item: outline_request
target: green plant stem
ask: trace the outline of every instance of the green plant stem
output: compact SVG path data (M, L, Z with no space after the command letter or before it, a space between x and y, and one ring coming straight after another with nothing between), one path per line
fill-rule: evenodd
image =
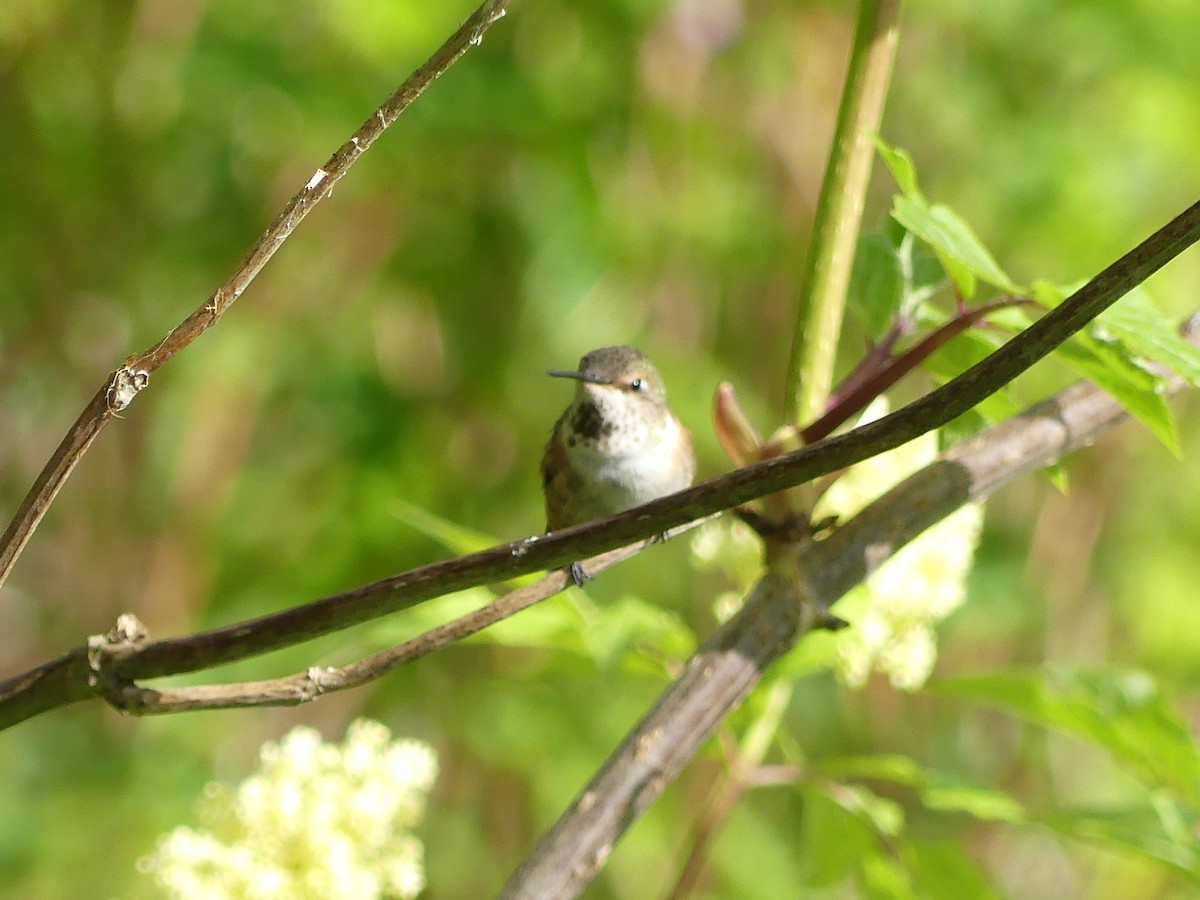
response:
M829 160L816 211L812 241L802 282L786 388L786 410L789 421L800 424L821 414L830 389L854 251L874 154L872 135L878 131L898 38L897 21L901 0L862 0L846 79Z

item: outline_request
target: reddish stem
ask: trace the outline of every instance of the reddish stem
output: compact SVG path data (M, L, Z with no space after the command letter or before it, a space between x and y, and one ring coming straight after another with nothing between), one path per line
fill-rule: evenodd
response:
M835 392L825 413L800 431L805 443L813 443L827 436L925 360L935 351L994 311L1008 307L1031 304L1028 298L1004 295L972 309L961 308L955 316L903 353L879 363L879 350L887 350L889 338L893 346L902 332L901 325L894 326L883 343L864 360Z

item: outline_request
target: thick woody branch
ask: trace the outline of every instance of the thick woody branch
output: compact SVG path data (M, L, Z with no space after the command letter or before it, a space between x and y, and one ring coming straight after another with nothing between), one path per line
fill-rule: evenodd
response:
M4 583L17 559L72 470L106 424L120 412L148 385L150 375L214 324L241 295L287 238L369 147L427 88L472 46L479 43L485 31L504 14L510 0L486 0L422 66L416 70L310 178L262 234L226 281L197 309L153 347L130 358L107 379L67 433L35 481L0 540L0 586Z
M730 712L737 708L771 665L808 632L829 623L828 607L912 539L965 503L982 499L1019 476L1035 471L1092 442L1128 416L1114 400L1090 383L1080 383L943 455L938 461L902 482L825 540L784 549L752 592L740 613L713 634L655 706L635 728L513 875L500 896L509 900L553 900L578 896L602 865L618 839L680 773Z

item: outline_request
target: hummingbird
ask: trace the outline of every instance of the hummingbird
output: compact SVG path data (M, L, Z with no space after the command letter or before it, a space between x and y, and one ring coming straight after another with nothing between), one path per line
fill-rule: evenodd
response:
M548 530L555 530L617 513L690 486L697 466L690 434L668 406L665 386L656 368L642 352L628 345L598 348L583 356L576 371L550 370L548 375L576 380L574 398L555 425L544 452L541 469Z

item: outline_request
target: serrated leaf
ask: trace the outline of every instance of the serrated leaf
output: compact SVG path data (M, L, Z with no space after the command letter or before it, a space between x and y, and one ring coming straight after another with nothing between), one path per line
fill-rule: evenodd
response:
M1090 741L1107 750L1121 765L1152 788L1169 787L1190 804L1200 804L1200 755L1187 727L1167 704L1153 679L1143 672L1099 673L1025 671L951 678L930 685L934 691L999 706L1029 721Z
M1135 289L1097 318L1095 327L1111 333L1135 354L1158 363L1177 373L1194 386L1200 386L1200 349L1184 340L1174 325L1158 311L1144 290Z
M1002 270L967 223L950 208L940 204L928 205L921 200L907 194L894 197L892 216L910 231L930 244L966 299L973 296L975 277L1010 293L1022 293L1022 289Z
M878 340L885 334L897 312L904 297L904 280L900 261L894 248L883 234L873 233L860 236L856 249L848 293L850 308L856 312L865 330L872 339Z
M1159 380L1141 365L1117 342L1103 342L1086 333L1078 333L1056 351L1055 355L1110 394L1129 414L1150 430L1153 435L1177 457L1182 455L1170 408L1159 390Z

